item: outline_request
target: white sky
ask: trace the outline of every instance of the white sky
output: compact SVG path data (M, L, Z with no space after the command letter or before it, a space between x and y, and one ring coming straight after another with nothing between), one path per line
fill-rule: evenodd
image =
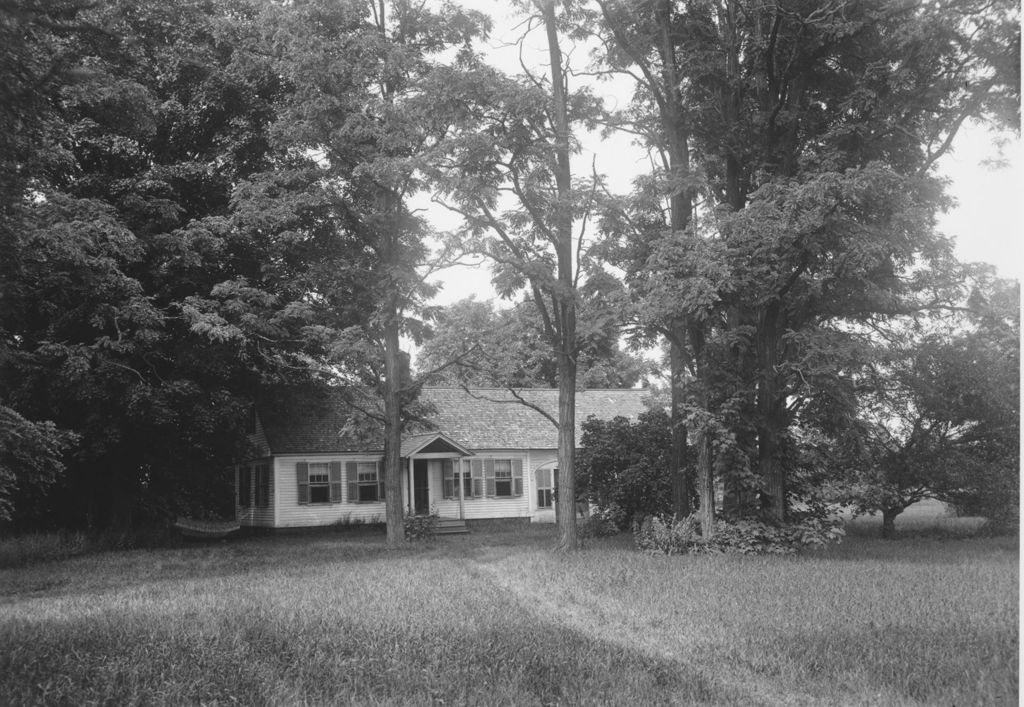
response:
M993 137L984 129L966 124L954 142L954 151L939 163L939 173L951 180L948 190L958 204L940 219L939 231L955 238L957 256L965 262L981 261L995 265L1000 276L1024 279L1023 239L1024 163L1020 142L1016 141L1004 150L1007 166L995 168L982 163L998 156ZM650 168L642 151L631 146L628 136L620 135L605 141L594 138L585 142L585 150L575 160L574 171L590 170L591 160L596 157L596 169L607 177L612 192L628 193L631 177ZM490 42L489 59L511 74L519 69L519 51L510 45L523 30L507 7L487 0L466 0L463 5L486 11L497 17ZM457 267L440 272L437 279L444 287L432 303L448 304L473 295L479 300L496 299L486 265L477 268ZM612 104L626 105L632 83L624 79L614 85L600 84L597 89ZM534 32L539 45L523 53L523 61L539 74L547 71L542 32ZM458 224L451 214L433 208L430 215L439 229L453 228ZM572 67L579 69L585 65L587 58L582 48L572 55Z

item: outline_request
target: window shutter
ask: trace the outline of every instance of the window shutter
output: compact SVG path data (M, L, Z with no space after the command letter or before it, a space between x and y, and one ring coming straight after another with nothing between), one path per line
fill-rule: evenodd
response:
M358 467L357 462L349 461L345 463L347 484L348 488L348 494L347 503L354 503L358 501Z
M342 500L342 463L338 461L329 462L330 500L331 503L340 503Z
M489 459L484 460L484 473L486 492L486 496L491 497L495 496L494 460L489 458Z
M444 460L442 464L443 470L443 496L446 500L457 496L454 481L454 466L451 460Z
M523 496L523 460L520 458L511 460L513 483L513 496Z
M480 497L484 496L483 459L474 459L470 461L472 484L472 497Z
M304 505L309 503L309 489L308 466L308 462L298 462L296 465L296 471L298 486L298 503Z
M382 502L385 501L385 482L380 466L380 462L375 462L376 466L376 471L378 482L378 501Z

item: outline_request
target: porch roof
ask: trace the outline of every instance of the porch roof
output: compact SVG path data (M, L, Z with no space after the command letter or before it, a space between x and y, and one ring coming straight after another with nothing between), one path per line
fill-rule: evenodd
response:
M433 453L437 452L452 453L462 456L473 456L472 452L441 432L428 433L406 436L402 442L400 456L406 458L421 453Z

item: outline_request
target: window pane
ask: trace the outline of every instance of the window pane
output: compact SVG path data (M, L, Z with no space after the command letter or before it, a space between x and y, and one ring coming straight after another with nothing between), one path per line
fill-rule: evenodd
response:
M329 485L322 485L316 486L310 485L310 503L330 503Z
M376 483L372 484L359 485L359 501L366 502L374 502L378 500Z

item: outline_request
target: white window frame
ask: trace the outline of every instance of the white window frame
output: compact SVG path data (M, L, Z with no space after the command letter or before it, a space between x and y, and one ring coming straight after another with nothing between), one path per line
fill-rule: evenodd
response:
M308 463L308 472L309 500L309 504L331 504L330 481L330 466L329 462L312 461ZM325 494L325 498L318 500L314 499L314 490L320 493ZM318 477L315 482L314 477Z

